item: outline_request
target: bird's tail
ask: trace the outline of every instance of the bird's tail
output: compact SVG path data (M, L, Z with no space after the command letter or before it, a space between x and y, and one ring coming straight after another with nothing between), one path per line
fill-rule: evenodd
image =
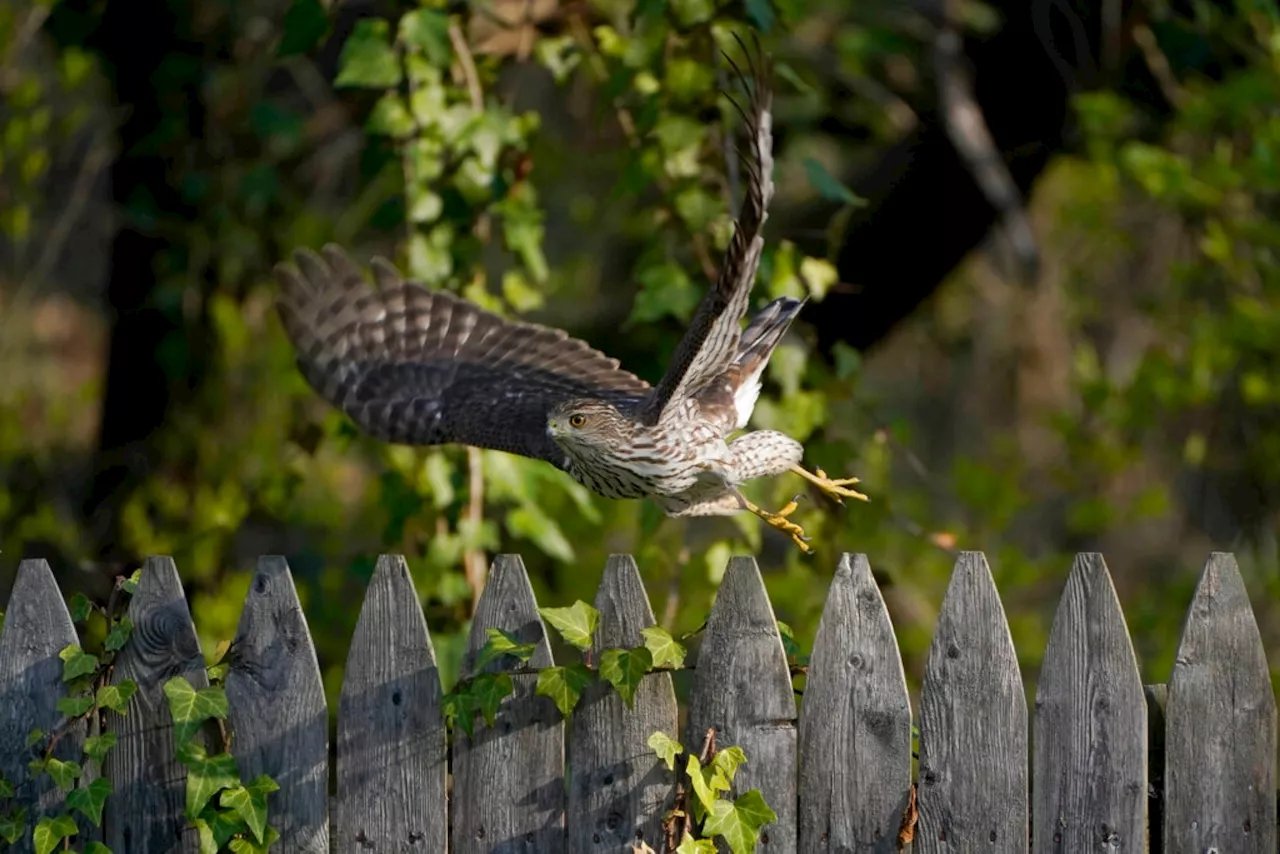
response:
M782 296L770 303L753 317L741 336L735 362L745 377L757 376L763 369L771 354L802 308L806 301Z

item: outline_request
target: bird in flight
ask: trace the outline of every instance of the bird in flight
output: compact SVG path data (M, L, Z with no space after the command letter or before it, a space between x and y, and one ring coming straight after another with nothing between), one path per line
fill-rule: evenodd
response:
M797 509L795 498L776 513L749 502L739 488L749 480L794 472L836 500L868 497L850 488L858 478L834 479L801 467L803 445L778 431L754 430L729 439L749 423L769 358L804 303L784 296L766 305L741 329L763 248L762 230L773 193L772 120L767 61L748 58L755 85L730 61L749 96L748 110L736 105L746 122L745 197L717 279L701 302L663 377L655 387L619 367L618 362L559 329L504 319L454 295L406 279L387 260L374 258L372 284L337 245L295 252L294 264L275 268L283 290L277 306L303 376L322 397L348 415L365 433L390 442L412 445L465 444L547 461L603 497L618 499L650 498L672 517L727 515L747 510L790 537L804 552L812 552L802 528L788 517Z

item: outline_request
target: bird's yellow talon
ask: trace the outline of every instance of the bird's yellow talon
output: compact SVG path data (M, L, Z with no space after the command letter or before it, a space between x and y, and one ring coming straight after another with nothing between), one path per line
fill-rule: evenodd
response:
M813 549L807 545L809 539L800 525L790 521L787 517L797 509L798 504L797 500L792 500L776 513L764 510L750 502L746 502L747 509L762 519L771 526L789 536L796 545L806 554L813 554Z
M810 481L839 504L843 504L843 498L854 498L864 501L870 501L869 497L862 493L847 487L859 483L860 479L856 477L837 479L829 478L821 468L817 468L813 473L797 465L792 467L791 471Z

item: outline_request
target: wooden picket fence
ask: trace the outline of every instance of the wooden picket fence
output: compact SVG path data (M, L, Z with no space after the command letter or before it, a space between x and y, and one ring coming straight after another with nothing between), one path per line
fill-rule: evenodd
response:
M764 852L897 852L905 815L917 851L1072 852L1099 851L1276 852L1276 706L1261 638L1233 555L1215 552L1208 561L1189 609L1170 681L1143 687L1119 602L1101 554L1080 554L1065 585L1035 693L1033 754L1025 692L1003 609L984 555L967 551L957 561L924 670L920 703L917 787L913 788L912 715L904 673L890 619L865 557L844 555L834 575L812 653L800 710L774 616L755 560L735 557L725 574L698 654L683 733L670 674L650 673L629 710L612 689L590 688L567 727L549 699L533 695L533 676L520 676L491 729L478 720L474 740L458 733L451 751L440 712L442 690L430 637L403 558L380 558L348 654L337 719L336 794L329 795L328 716L313 644L285 560L263 557L244 606L226 683L234 751L243 780L267 772L281 785L268 804L280 851L627 852L641 839L661 851L663 814L673 805L674 778L645 745L651 732L663 730L695 749L712 726L721 745L738 744L748 755L734 788L758 788L778 815L758 846ZM175 566L167 557L148 560L128 613L136 627L116 670L139 685L126 716L108 719L120 737L103 770L113 783L100 838L118 854L197 850L184 821L184 768L177 763L162 683L180 673L198 687L205 685L204 663ZM59 726L60 650L77 638L48 564L29 560L21 565L0 638L0 770L35 816L55 810L61 798L45 777L27 779L27 732ZM551 666L553 655L519 556L496 559L470 631L470 653L482 647L488 627L502 628L538 645L531 666ZM654 618L633 559L615 555L606 566L595 604L602 613L597 645L635 647ZM59 743L62 758L78 758L83 731Z

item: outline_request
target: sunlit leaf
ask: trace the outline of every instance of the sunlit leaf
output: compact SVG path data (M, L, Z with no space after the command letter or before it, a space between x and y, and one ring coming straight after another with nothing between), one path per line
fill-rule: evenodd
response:
M342 49L339 59L339 71L334 83L337 87L391 88L398 85L402 78L401 64L390 42L388 21L375 18L362 18L356 22Z
M599 675L613 685L629 708L633 706L635 693L644 676L648 673L653 664L653 657L649 650L643 646L629 650L621 649L608 649L600 652Z
M551 698L564 717L569 717L579 700L583 691L594 680L591 671L581 662L570 665L545 668L539 671L536 687L536 694Z
M600 616L600 611L585 602L578 600L570 607L547 607L539 608L539 613L561 636L566 642L581 650L588 650L593 642L593 638Z

